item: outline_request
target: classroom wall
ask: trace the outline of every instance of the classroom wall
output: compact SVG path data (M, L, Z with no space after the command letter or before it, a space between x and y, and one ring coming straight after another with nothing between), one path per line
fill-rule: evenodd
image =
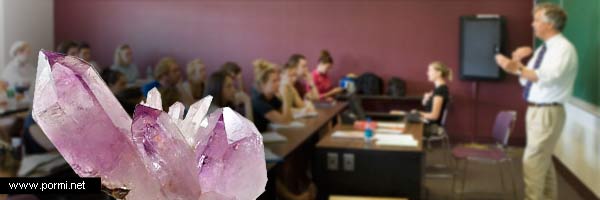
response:
M37 51L41 49L51 49L54 45L54 0L2 0L0 12L0 45L1 51L0 62L2 66L0 69L4 69L4 65L10 60L9 54L9 50L13 43L20 40L28 42L31 46L33 53L30 63L37 63Z
M0 44L0 64L4 65L4 64L8 62L5 60L8 54L6 49L5 48L4 39L3 39L5 34L4 31L4 1L0 1ZM0 69L4 69L2 68L4 67L0 68Z
M203 58L212 72L225 61L231 60L242 64L246 85L251 86L252 73L251 61L262 57L282 64L292 52L306 54L312 69L322 48L330 49L336 63L331 75L335 80L347 73L375 72L386 79L396 75L407 81L409 95L420 95L434 87L426 81L427 63L436 60L443 61L458 72L459 26L459 16L478 13L497 13L506 17L507 27L507 50L532 43L531 18L532 1L516 0L412 0L386 1L347 0L343 1L255 0L194 1L184 0L165 1L151 0L55 0L55 39L57 43L65 39L84 40L91 44L97 60L104 65L111 65L114 48L120 43L125 42L131 44L134 50L134 59L143 72L145 67L152 65L162 56L169 55L179 60L181 65L195 57ZM524 144L524 128L523 124L525 103L521 99L521 90L513 76L502 81L478 83L456 80L449 85L454 100L450 114L448 129L453 140L490 140L490 132L495 115L499 110L512 109L519 111L519 122L512 141L519 144Z

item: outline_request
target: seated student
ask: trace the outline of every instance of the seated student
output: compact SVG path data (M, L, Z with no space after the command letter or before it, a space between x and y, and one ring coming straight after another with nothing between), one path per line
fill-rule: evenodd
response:
M310 72L307 66L307 61L304 55L298 54L291 55L286 64L286 66L295 66L297 69L297 77L295 83L294 81L294 86L296 90L301 97L305 99L311 100L315 100L319 99L319 93L312 78L312 74Z
M29 61L31 57L31 49L30 45L26 42L18 41L11 45L10 52L10 61L2 71L0 78L1 81L6 84L7 88L12 88L16 90L20 93L24 93L30 90L34 84L36 69ZM32 95L28 95L27 99L33 96ZM31 92L28 93L32 94Z
M127 77L128 83L135 83L139 77L139 72L137 67L132 61L132 50L130 46L126 44L122 44L115 50L114 57L114 62L112 66L110 68L114 70L118 71L122 73Z
M229 74L233 77L235 83L234 85L238 91L242 91L244 90L242 73L241 72L241 68L237 63L233 62L230 61L225 63L221 66L220 70Z
M132 117L135 110L135 106L140 103L144 99L139 87L129 87L131 88L126 88L121 91L120 92L115 94L116 97L119 102L125 111Z
M47 153L52 151L56 151L55 147L52 143L37 124L33 118L30 111L24 121L23 130L23 137L24 155L30 155Z
M206 67L204 63L199 59L194 59L187 64L187 70L186 68L187 76L187 80L182 85L186 93L193 98L194 102L199 100L204 97L203 92L204 94L206 75Z
M298 69L297 65L292 65L294 64L287 63L283 68L281 75L280 94L284 94L283 92L287 90L291 91L292 95L292 102L291 106L294 108L293 112L310 112L314 111L314 107L310 101L304 101L299 94L294 85L297 81L298 75Z
M78 56L79 52L79 46L77 42L69 40L68 40L60 43L57 47L57 52L67 55L72 56Z
M79 46L79 57L93 66L96 71L100 73L104 70L98 63L92 60L91 47L90 45L84 42L82 42Z
M155 68L154 72L154 76L155 80L146 84L142 88L142 93L146 98L149 91L154 88L157 88L161 94L161 97L163 106L163 110L167 110L169 106L178 101L179 101L186 105L190 105L192 101L191 97L186 97L185 92L184 94L183 89L179 84L181 78L181 74L179 66L173 58L169 57L163 57L158 63Z
M434 84L435 87L433 91L425 93L422 102L424 106L424 111L420 111L418 112L420 116L428 121L428 125L425 131L425 137L435 133L439 125L450 97L449 90L446 84L447 82L452 80L452 74L451 69L444 64L440 62L436 61L429 64L427 73L428 81ZM392 113L396 113L399 111L392 111Z
M135 88L127 88L127 81L125 76L121 73L110 69L105 69L101 74L102 79L104 80L111 91L115 96L121 105L129 115L132 115L134 111L136 105L143 100L142 95L139 87Z
M275 65L265 60L261 59L254 61L255 81L256 85L252 95L252 104L254 123L259 131L263 132L267 131L269 122L273 123L286 124L292 121L291 103L293 102L293 94L291 90L284 90L280 100L277 95L279 91L280 77L279 73L275 67Z
M333 64L333 60L330 54L327 50L323 50L319 59L319 63L316 68L312 73L312 79L314 82L316 87L319 94L319 99L324 99L330 101L334 101L333 97L344 90L340 87L335 87L331 80L329 79L328 74ZM311 90L308 87L307 90Z
M211 113L218 108L229 107L235 110L243 115L248 119L252 119L252 105L249 99L235 99L235 92L236 92L233 81L233 77L223 71L219 71L212 74L207 81L206 89L204 92L204 96L212 95L213 99L208 112Z
M103 79L104 80L111 91L115 95L119 93L125 89L127 85L127 81L125 76L120 72L109 69L105 70L101 73L102 80Z
M233 79L233 84L235 88L235 93L234 98L237 106L239 103L250 102L250 96L245 92L244 91L244 80L242 76L242 69L237 63L233 62L226 62L226 63L222 65L220 71L224 71L226 73L230 74L230 75ZM244 106L244 113L248 113L249 114L245 116L252 121L254 117L249 113L252 113L252 106L248 107Z

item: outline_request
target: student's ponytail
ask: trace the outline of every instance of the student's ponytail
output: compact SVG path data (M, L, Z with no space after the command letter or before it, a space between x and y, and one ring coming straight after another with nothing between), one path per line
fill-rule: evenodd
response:
M449 81L452 81L452 76L453 78L452 71L452 70L443 63L439 61L435 61L431 63L430 62L430 66L434 68L435 70L440 72L442 77L443 78Z
M333 60L330 54L327 50L322 50L319 58L319 62L323 64L333 64Z
M255 78L255 82L258 90L259 89L260 89L263 84L267 82L270 75L272 73L276 72L276 65L264 59L258 59L253 62Z

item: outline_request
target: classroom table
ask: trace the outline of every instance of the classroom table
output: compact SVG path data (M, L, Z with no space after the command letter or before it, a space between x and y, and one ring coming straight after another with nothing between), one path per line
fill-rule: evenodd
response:
M308 169L310 161L313 155L315 146L321 136L327 132L333 125L334 121L340 122L339 121L337 116L343 111L345 110L348 105L346 102L336 102L335 104L315 103L317 113L317 116L299 119L295 120L303 123L304 127L290 128L285 128L277 129L276 131L287 139L285 142L271 143L265 143L264 146L269 149L275 154L282 158L282 162L272 163L267 163L268 179L266 190L258 199L276 199L275 182L277 179L278 173L284 162L291 161L288 159L295 156L296 160L299 156L307 158L302 164L306 165Z
M420 199L424 168L425 157L422 140L424 124L420 123L407 123L403 132L412 135L417 142L417 146L379 146L372 143L366 143L363 138L333 138L331 133L326 135L317 143L315 159L313 163L313 176L319 190L319 199L324 199L331 194L341 195L364 196L397 197L407 197L411 199ZM336 130L353 130L353 125L340 125Z
M300 128L282 128L277 130L278 133L286 138L287 142L266 143L264 144L265 148L269 148L274 153L284 159L306 142L313 136L317 135L322 129L326 128L348 105L346 102L336 102L334 105L328 106L317 107L317 116L299 119L295 120L301 122L305 125ZM277 164L269 164L267 169L271 170Z

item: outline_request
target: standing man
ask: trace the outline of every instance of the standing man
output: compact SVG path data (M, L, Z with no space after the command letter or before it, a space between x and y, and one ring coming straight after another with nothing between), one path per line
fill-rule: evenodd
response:
M565 25L567 17L565 11L555 4L539 4L533 10L534 15L532 24L535 36L544 42L536 51L525 67L520 61L531 54L532 50L528 47L520 47L512 53L512 59L502 55L496 55L496 62L504 71L520 77L520 82L524 87L523 96L528 105L526 121L527 142L523 159L523 168L525 187L525 199L529 200L550 199L557 199L557 190L555 170L551 158L556 144L564 125L565 119L565 111L563 105L572 93L578 65L576 50L572 44L561 33Z

